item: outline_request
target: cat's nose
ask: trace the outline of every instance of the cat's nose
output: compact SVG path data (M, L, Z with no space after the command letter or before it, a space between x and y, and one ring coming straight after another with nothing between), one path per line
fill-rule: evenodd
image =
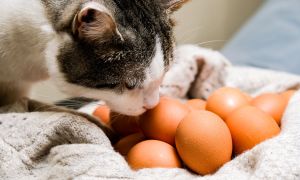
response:
M159 90L156 90L150 94L146 94L144 98L144 103L143 108L148 110L149 109L153 109L159 102L160 97L159 94Z
M154 108L157 104L153 104L155 103L151 104L146 104L142 107L146 110L149 110Z
M147 110L153 109L158 103L160 101L154 102L154 101L150 103L144 103L144 104L143 108Z

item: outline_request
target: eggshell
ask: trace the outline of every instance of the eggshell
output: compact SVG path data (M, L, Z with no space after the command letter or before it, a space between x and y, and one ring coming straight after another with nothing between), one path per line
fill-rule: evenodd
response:
M273 93L264 93L266 94L262 94L256 97L251 101L251 105L252 105L260 109L273 117L273 118L280 126L281 119L285 110L286 105L286 101L283 96Z
M177 100L165 97L162 97L158 105L153 109L148 111L142 115L140 120L140 124L142 131L147 138L152 139L160 140L169 143L170 145L174 145L175 141L175 137L176 129L181 120L183 119L188 112L189 111L188 107L183 104Z
M127 116L112 112L111 115L110 125L114 131L122 136L125 136L136 133L141 132L141 130L139 126L139 117L129 116Z
M282 97L283 95L284 100L285 98L286 104L287 105L292 96L296 93L296 90L289 90L287 91L286 91L280 94Z
M190 108L197 110L205 110L206 106L206 101L205 101L201 99L190 99L192 100L188 100L186 103L186 105Z
M136 170L144 168L180 168L181 166L181 162L174 147L164 142L156 140L148 140L139 143L134 146L129 152L127 156L127 161L131 167L131 168Z
M252 148L256 145L266 140L275 136L280 133L280 128L272 117L258 108L251 106L244 106L234 111L226 120L227 125L230 130L232 136L234 149L235 154L240 154L243 152Z
M246 93L243 93L247 100L248 100L249 104L252 100L253 99L252 96Z
M121 155L126 156L131 148L138 143L144 140L145 140L145 136L141 133L136 133L127 136L118 141L114 146L115 150L121 154Z
M212 112L206 111L195 110L190 112L181 122L178 127L175 138L177 150L181 158L188 167L192 170L202 175L210 174L214 172L225 163L231 160L232 150L232 141L231 137L230 132L224 121L218 116Z
M242 106L248 105L249 103L248 97L244 96L246 95L238 89L234 88L226 87L224 87L217 90L211 94L208 98L206 108L207 110L215 113L221 117L222 119L226 119L227 116L233 111L238 108Z
M110 120L110 109L109 107L105 105L103 105L99 106L94 112L93 115L100 119L100 121L104 123L105 124L109 124Z

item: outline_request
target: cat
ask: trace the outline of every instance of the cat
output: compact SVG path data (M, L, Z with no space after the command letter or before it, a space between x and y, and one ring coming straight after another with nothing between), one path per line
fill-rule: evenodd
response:
M164 75L172 62L174 45L172 13L183 5L188 0L1 0L0 5L0 106L12 103L23 97L27 96L32 84L51 78L61 90L74 96L105 100L112 110L127 115L138 115L156 106L159 100L159 86Z

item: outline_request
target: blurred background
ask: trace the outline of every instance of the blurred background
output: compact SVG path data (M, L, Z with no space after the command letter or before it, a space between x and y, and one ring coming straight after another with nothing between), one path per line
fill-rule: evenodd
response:
M173 15L178 25L175 27L175 33L178 44L196 44L201 46L218 50L222 48L227 41L232 37L249 18L252 15L258 10L263 0L192 0ZM48 81L37 84L33 89L30 97L46 102L51 102L68 97L68 96L59 92L52 82Z
M261 4L262 4L263 0L192 0L185 5L178 11L174 15L177 25L175 28L175 33L178 44L185 44L189 43L198 44L207 47L215 49L220 49L239 29L257 10Z

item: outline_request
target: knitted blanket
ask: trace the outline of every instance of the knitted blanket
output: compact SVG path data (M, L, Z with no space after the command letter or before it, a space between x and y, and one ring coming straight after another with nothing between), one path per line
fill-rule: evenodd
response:
M114 151L109 140L100 128L83 117L68 113L46 112L30 112L25 99L15 104L0 108L0 179L143 179L205 179L286 179L300 179L300 91L291 99L282 121L282 131L278 136L264 142L237 157L220 168L215 174L203 177L183 169L145 169L137 171L132 171L122 156ZM239 88L253 95L259 94L263 92L278 92L290 89L298 89L300 84L300 77L285 73L244 67L233 67L222 55L217 52L192 46L182 46L175 51L176 62L167 74L163 83L161 93L179 98L194 97L206 97L215 89L225 85Z

